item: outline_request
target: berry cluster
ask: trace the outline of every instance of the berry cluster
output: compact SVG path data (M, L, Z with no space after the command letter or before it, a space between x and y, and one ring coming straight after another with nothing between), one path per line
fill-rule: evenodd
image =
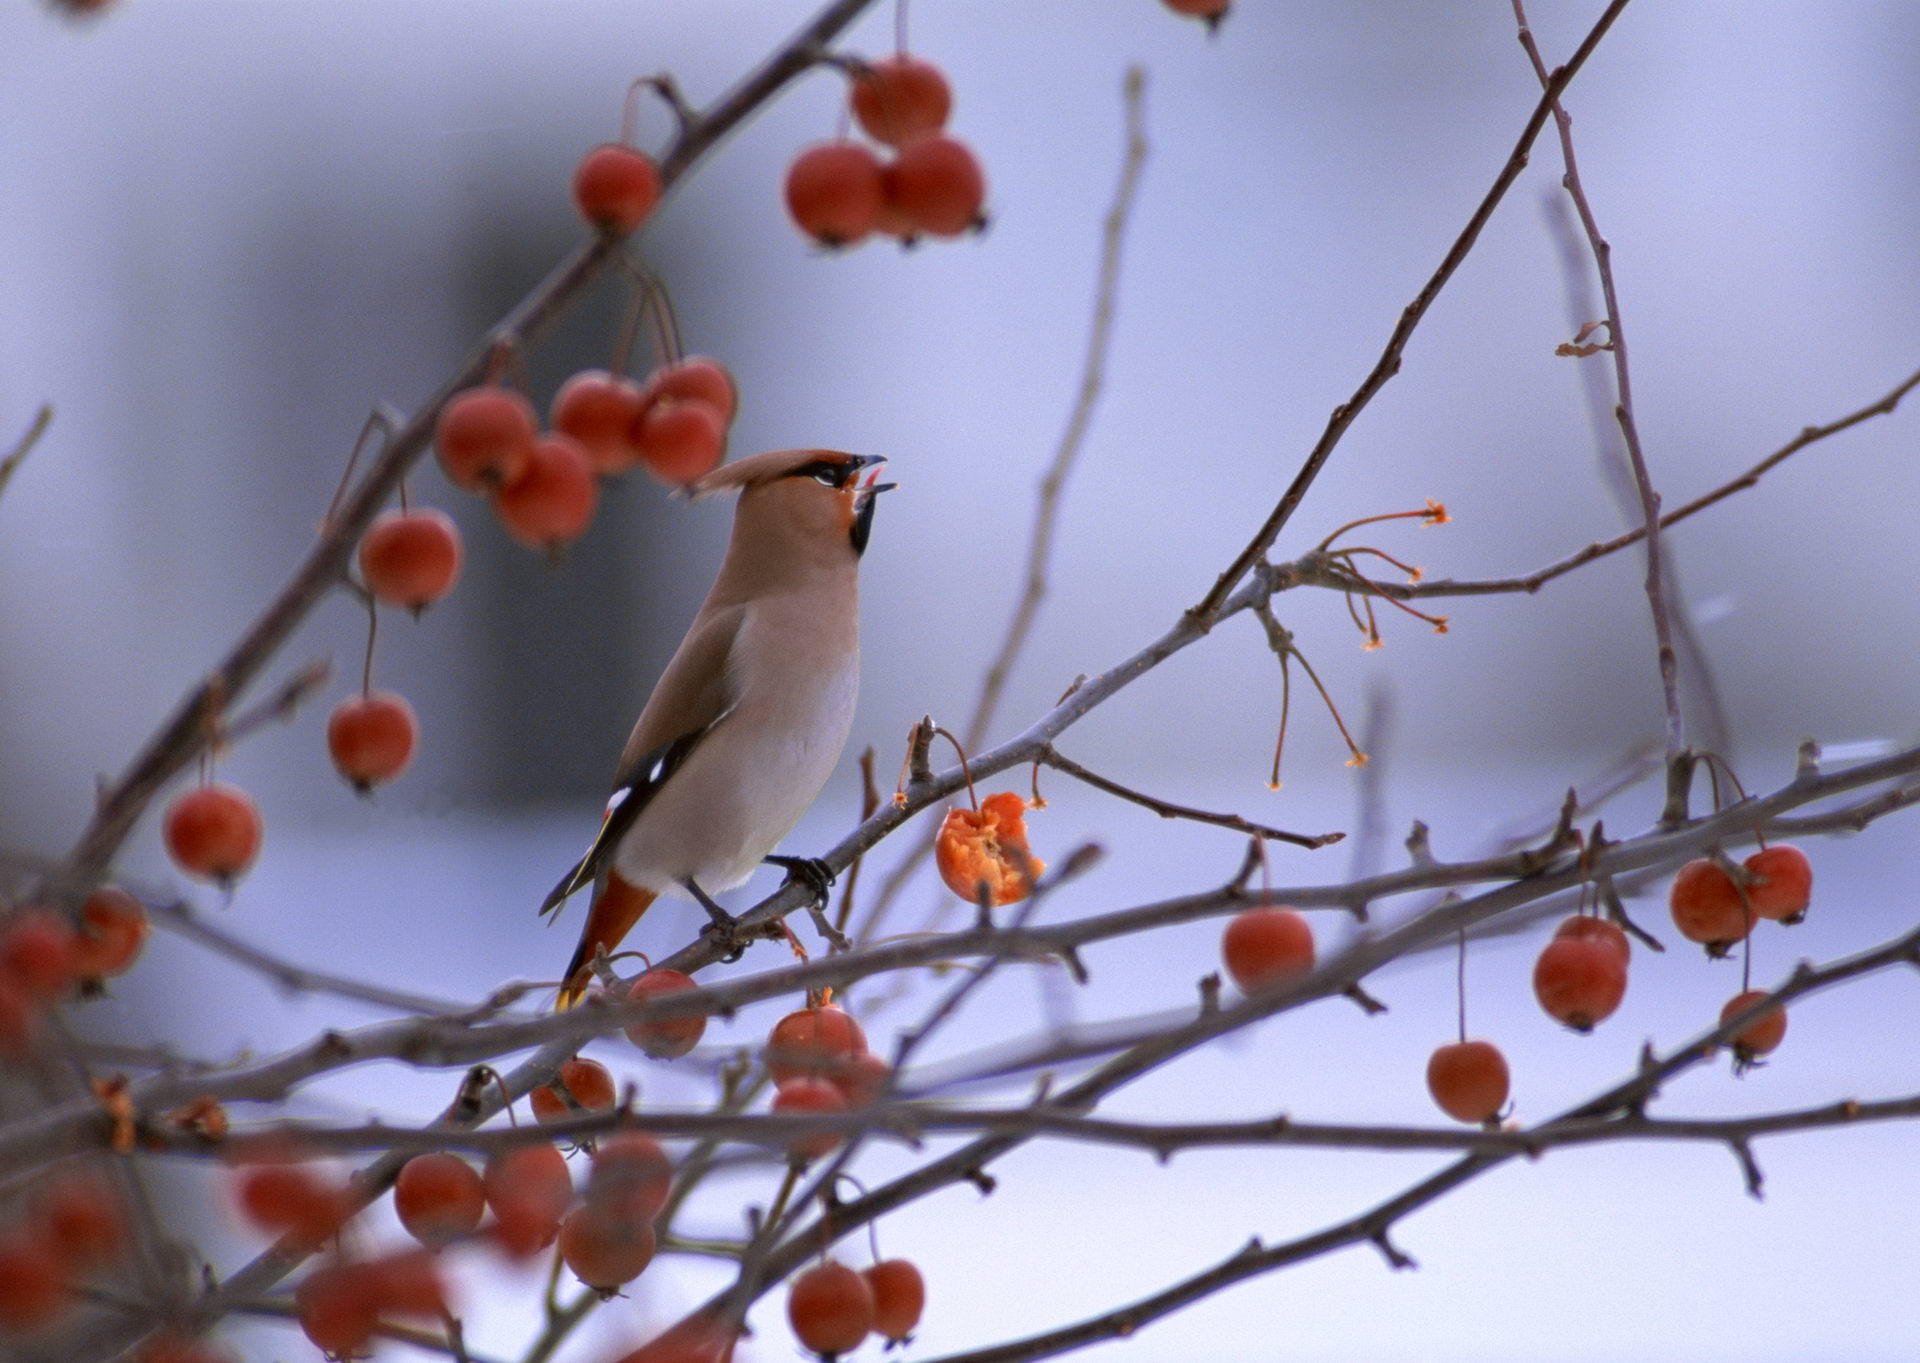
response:
M0 1059L15 1060L30 1054L42 1036L44 1011L82 992L96 992L103 981L126 972L138 957L150 932L146 909L127 892L108 886L95 889L82 904L76 921L49 908L28 907L11 914L0 928Z
M129 1230L120 1199L103 1177L89 1170L63 1174L34 1191L22 1221L0 1232L0 1333L32 1331L57 1321L73 1306L88 1275L112 1267L123 1259L129 1245Z
M855 1350L870 1333L880 1333L892 1346L906 1342L919 1322L926 1301L923 1277L908 1259L884 1259L859 1272L835 1260L827 1259L795 1276L789 1288L788 1317L795 1334L805 1347L829 1359Z
M873 63L851 63L849 102L854 120L868 137L893 153L890 161L862 142L844 138L805 148L790 165L785 184L786 207L801 230L825 248L844 248L878 232L910 245L924 235L952 237L984 228L985 177L977 158L966 144L944 132L952 107L951 87L936 65L903 52Z

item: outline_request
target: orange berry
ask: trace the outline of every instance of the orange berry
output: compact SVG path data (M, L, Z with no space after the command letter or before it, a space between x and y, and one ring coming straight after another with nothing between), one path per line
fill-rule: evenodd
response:
M987 796L977 809L949 808L936 837L936 864L945 883L958 897L977 903L980 885L985 884L992 905L1015 903L1029 893L1033 881L1044 871L1046 863L1030 854L1024 817L1029 804L1015 792L998 792Z
M1747 937L1752 928L1752 915L1742 899L1740 890L1726 870L1712 859L1702 858L1687 862L1678 870L1670 891L1670 911L1677 929L1690 940L1705 945L1709 956L1724 956L1732 945Z
M495 493L494 510L511 535L524 546L552 551L584 534L597 508L598 490L589 456L578 442L562 434L538 440L522 473Z
M644 403L648 404L665 399L680 401L695 400L706 402L718 412L724 424L730 425L736 415L738 403L737 386L729 371L718 361L709 357L696 355L687 357L658 369L650 376L643 390Z
M1163 0L1170 10L1180 15L1202 19L1210 29L1217 27L1230 8L1231 0Z
M495 1237L510 1255L524 1258L551 1243L573 1198L572 1182L565 1157L551 1144L522 1146L490 1158L482 1178L486 1200L496 1219Z
M1266 906L1245 910L1229 920L1222 937L1222 958L1229 975L1243 992L1251 993L1281 981L1304 975L1313 969L1315 954L1313 934L1304 916L1289 908Z
M408 1234L430 1248L472 1233L478 1227L485 1209L485 1195L480 1174L462 1158L449 1152L433 1152L413 1156L402 1168L394 1186L394 1209Z
M558 1236L561 1258L580 1281L604 1295L611 1295L620 1287L638 1277L652 1261L658 1244L652 1224L603 1215L589 1207L581 1207L570 1213L562 1223Z
M668 1201L673 1175L673 1165L664 1148L652 1137L642 1132L620 1131L601 1141L594 1154L583 1199L596 1213L624 1222L651 1223Z
M1748 899L1753 912L1761 917L1791 924L1802 920L1810 903L1812 868L1806 854L1792 844L1777 843L1752 853L1744 860L1743 867L1753 878L1747 887Z
M259 851L263 833L262 819L252 798L235 786L214 782L185 791L174 799L164 815L163 838L175 863L189 873L226 886L249 870Z
M771 1109L777 1115L812 1115L844 1112L847 1108L847 1101L838 1088L826 1080L802 1075L777 1086ZM795 1137L789 1144L789 1151L796 1160L803 1162L826 1155L842 1142L844 1135L834 1131L823 1132Z
M0 933L0 972L31 999L41 1002L55 1001L73 987L78 970L78 953L75 931L66 919L48 909L32 908L15 914Z
M868 148L849 140L815 144L798 154L787 172L784 191L788 211L800 229L826 248L840 248L854 244L873 232L884 196L883 173L880 162Z
M100 1178L90 1174L60 1176L35 1197L34 1219L42 1243L51 1250L68 1274L79 1274L107 1266L120 1258L128 1243L126 1219L116 1193Z
M952 110L951 88L943 72L933 63L905 54L875 61L854 76L849 93L852 112L861 129L877 141L899 148L922 136L942 130Z
M795 1334L803 1345L817 1353L830 1356L850 1352L862 1342L875 1324L875 1304L872 1291L863 1276L844 1264L829 1259L795 1276L790 1289L786 1312Z
M867 1050L866 1041L859 1024L841 1008L829 1005L799 1009L778 1021L769 1034L765 1058L768 1071L777 1086L794 1077L806 1075L830 1079L837 1073L849 1072L850 1064Z
M273 1235L290 1235L304 1244L316 1245L337 1233L353 1211L346 1191L307 1167L292 1164L272 1163L247 1166L237 1173L237 1200L243 1216L257 1228Z
M473 492L499 488L519 477L531 459L537 435L537 418L531 403L518 392L494 383L457 392L442 408L436 424L435 445L444 471L453 485Z
M610 1072L596 1060L575 1058L565 1062L560 1069L557 1083L538 1086L528 1095L536 1118L543 1123L563 1120L579 1113L612 1110L616 1100L616 1087Z
M82 929L74 938L76 969L83 978L96 979L118 976L129 968L142 950L149 931L149 924L145 909L131 894L112 886L102 886L95 890L82 905Z
M49 1246L28 1241L22 1234L15 1232L0 1241L0 1330L27 1331L48 1324L64 1312L70 1304L69 1288L59 1260Z
M964 143L944 135L933 135L908 144L883 174L884 198L920 231L945 238L984 227L982 211L986 193L985 179L977 158Z
M410 765L418 739L418 725L413 709L404 698L392 692L375 692L344 698L330 715L327 730L328 748L337 771L363 796L375 786L395 779Z
M609 143L594 148L585 155L574 172L573 197L578 209L590 225L617 236L630 233L646 221L660 200L663 187L658 168L650 158L629 146Z
M861 1272L874 1298L875 1309L873 1329L892 1343L904 1343L922 1318L925 1302L925 1281L915 1265L905 1259L889 1259L876 1262Z
M1533 979L1535 994L1544 1011L1575 1031L1586 1032L1617 1010L1627 986L1627 966L1615 947L1603 938L1565 936L1551 939L1536 961Z
M378 1323L381 1300L379 1288L362 1265L339 1263L324 1264L307 1275L294 1291L296 1316L309 1340L325 1354L346 1359L364 1351Z
M688 1054L697 1046L707 1026L706 1014L691 1014L635 1024L624 1031L628 1039L650 1056L657 1059L670 1059ZM695 981L683 972L663 967L653 967L635 978L628 990L628 1001L642 1003L657 995L697 989Z
M378 601L418 612L448 594L458 579L463 559L462 541L454 521L442 511L430 507L404 511L389 511L376 518L361 540L358 551L359 567L367 588Z
M623 474L638 462L639 454L630 441L630 432L643 407L642 388L630 379L602 370L585 370L570 377L556 394L549 413L552 429L579 442L596 473L603 475Z
M1482 1039L1443 1044L1434 1051L1427 1065L1427 1086L1436 1103L1446 1114L1461 1122L1479 1123L1495 1121L1506 1103L1511 1089L1508 1064L1498 1048Z
M834 1071L823 1076L838 1088L849 1107L863 1107L876 1101L885 1088L892 1072L889 1064L869 1051L864 1051L851 1060L836 1067Z
M1783 1041L1787 1028L1787 1014L1784 1008L1778 1008L1745 1026L1732 1037L1736 1066L1743 1069L1754 1064L1758 1057L1773 1052ZM1720 1015L1720 1022L1724 1025L1738 1015L1762 1003L1772 996L1766 991L1748 990L1732 998L1724 1005Z
M448 1305L435 1254L423 1249L405 1249L365 1262L358 1267L367 1278L381 1315L396 1315L440 1319L447 1314Z
M1563 921L1555 930L1554 938L1594 939L1603 942L1616 950L1624 964L1630 963L1631 953L1630 942L1624 930L1615 922L1601 917L1578 914Z
M718 408L700 399L663 399L648 404L632 430L633 441L647 470L668 485L682 486L693 482L719 465L726 447L726 422Z

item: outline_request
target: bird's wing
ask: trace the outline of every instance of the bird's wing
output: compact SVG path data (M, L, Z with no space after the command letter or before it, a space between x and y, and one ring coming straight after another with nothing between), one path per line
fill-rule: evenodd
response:
M729 662L746 615L745 606L734 606L702 614L667 666L628 740L601 828L589 850L547 896L540 913L555 913L573 893L594 881L604 871L618 845L648 803L727 714L733 702L734 680Z

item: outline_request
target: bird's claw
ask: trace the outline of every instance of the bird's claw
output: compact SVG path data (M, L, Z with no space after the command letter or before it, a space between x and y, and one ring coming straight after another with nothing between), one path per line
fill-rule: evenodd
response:
M768 856L764 860L787 871L789 883L799 883L808 890L814 906L823 910L827 907L830 890L837 878L836 874L823 859L808 857Z
M730 915L715 914L709 923L700 929L700 937L712 945L720 954L720 960L725 964L741 959L751 936L744 932L738 919Z

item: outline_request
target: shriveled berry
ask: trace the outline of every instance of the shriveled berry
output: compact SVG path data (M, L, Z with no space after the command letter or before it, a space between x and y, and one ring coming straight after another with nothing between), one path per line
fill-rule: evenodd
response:
M582 216L593 226L616 235L628 234L645 222L659 202L663 187L659 169L649 157L627 145L608 143L590 150L577 166L573 181L573 199Z
M604 476L626 472L638 462L639 453L631 441L631 429L643 406L642 388L630 379L596 369L576 373L563 384L553 400L549 418L553 430L577 441L586 453L595 472Z
M874 230L885 193L881 163L869 149L850 140L816 144L803 150L790 166L784 186L785 201L791 216L801 230L825 247L838 248L856 244Z
M857 1022L841 1008L828 1005L801 1009L780 1019L769 1034L765 1058L768 1071L777 1086L801 1075L832 1079L835 1074L849 1072L852 1062L867 1051L865 1036Z
M375 692L344 698L330 715L327 730L328 748L336 769L360 794L368 794L374 786L396 779L410 765L418 740L418 723L413 709L404 698L392 692Z
M1771 1053L1782 1043L1787 1029L1787 1014L1784 1008L1777 1009L1751 1022L1734 1034L1732 1041L1737 1069L1754 1065L1758 1057ZM1735 996L1724 1005L1720 1015L1720 1021L1723 1026L1739 1015L1767 1001L1771 996L1767 991L1749 990Z
M1468 1040L1441 1045L1432 1053L1427 1068L1427 1087L1440 1109L1458 1121L1481 1124L1496 1119L1506 1103L1511 1089L1508 1064L1499 1049L1485 1040Z
M367 588L379 601L418 612L447 595L457 582L463 560L463 546L457 527L448 515L435 508L418 508L406 511L388 511L375 519L360 542L357 559Z
M1677 872L1669 896L1671 915L1677 929L1689 940L1705 945L1710 956L1724 956L1731 947L1750 933L1754 916L1742 899L1740 889L1720 863L1703 857L1684 864Z
M938 66L905 53L875 61L853 77L849 100L856 122L869 137L898 148L920 137L943 129L952 111L951 86Z
M459 1156L448 1152L432 1152L413 1156L402 1168L394 1186L394 1208L404 1228L414 1238L430 1248L472 1233L478 1226L485 1210L485 1196L480 1173Z
M487 1163L483 1178L486 1200L496 1219L495 1236L508 1253L521 1258L550 1245L573 1198L572 1180L564 1157L554 1145L542 1144L519 1147L494 1156Z
M1627 966L1615 947L1598 937L1556 937L1547 944L1536 961L1533 979L1536 996L1544 1011L1571 1029L1585 1033L1612 1014L1622 1001L1627 983Z
M704 1034L707 1023L706 1014L695 1014L641 1022L625 1029L627 1038L655 1059L671 1059L688 1054L696 1047ZM660 995L698 989L696 982L683 972L665 967L653 967L636 978L629 987L628 1001L641 1003Z
M616 1087L611 1073L597 1061L576 1057L565 1062L561 1067L556 1084L540 1085L528 1095L536 1118L542 1122L560 1121L583 1112L611 1110L616 1100Z
M1008 905L1026 897L1036 879L1044 872L1046 863L1031 854L1024 815L1031 806L1017 792L1003 791L987 795L976 809L957 806L947 811L935 839L935 865L949 889L967 902L977 902L983 886L992 906Z
M190 874L225 885L247 872L259 852L263 833L262 819L252 798L233 785L215 782L184 791L172 801L166 812L163 825L164 840L175 863Z
M888 1259L876 1262L861 1272L874 1298L875 1309L873 1329L892 1343L904 1343L917 1326L924 1311L926 1290L923 1277L915 1265L904 1259Z
M771 1107L773 1113L779 1115L817 1115L844 1112L848 1103L838 1088L824 1079L802 1075L778 1086ZM789 1144L789 1151L795 1160L805 1162L828 1154L845 1139L841 1133L832 1130L794 1137Z
M685 486L705 475L720 463L726 448L726 422L718 408L703 400L662 398L649 404L632 430L633 441L647 470L663 482L675 486Z
M500 385L488 384L458 392L442 407L436 426L435 444L443 470L455 486L471 491L486 491L503 486L521 475L531 459L537 436L537 418L531 403L520 393Z
M985 177L976 156L965 144L947 135L934 135L921 138L904 147L883 175L884 198L921 232L948 238L984 226L982 211L986 195Z
M144 946L149 930L149 921L144 907L130 894L114 886L101 886L90 895L81 908L82 926L74 941L76 969L83 978L98 979L118 976L130 968Z
M68 920L50 910L35 908L16 913L0 930L0 972L31 998L42 1003L58 999L72 988L78 972L76 935Z
M1792 844L1776 843L1750 854L1743 862L1743 867L1752 878L1747 887L1748 900L1753 912L1761 917L1791 924L1802 920L1810 903L1812 872L1810 861L1802 850Z
M1243 992L1252 992L1311 971L1315 958L1313 934L1303 915L1289 908L1265 906L1242 911L1229 920L1222 937L1222 958L1230 976Z
M840 1355L856 1349L875 1325L875 1301L865 1278L845 1264L830 1260L803 1271L792 1281L787 1306L788 1318L797 1338L806 1347L822 1355Z
M598 501L598 488L589 458L580 444L568 436L549 436L537 442L522 473L495 493L494 510L511 535L525 546L552 551L580 537L591 523Z
M562 1259L580 1281L606 1296L635 1279L650 1265L657 1248L656 1233L650 1223L605 1215L585 1205L568 1214L561 1226L558 1239Z

